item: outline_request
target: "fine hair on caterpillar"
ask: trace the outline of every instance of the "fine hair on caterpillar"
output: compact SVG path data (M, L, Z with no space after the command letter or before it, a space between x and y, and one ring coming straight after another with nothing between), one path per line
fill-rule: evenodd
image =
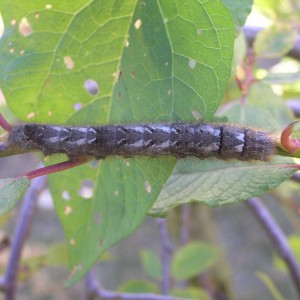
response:
M169 155L179 158L193 156L202 159L209 157L216 157L222 159L255 160L266 160L275 153L275 140L268 132L255 130L250 128L224 124L200 123L158 123L92 126L61 126L46 124L26 123L10 127L7 142L9 146L18 147L27 151L39 150L48 155L59 153L66 154L72 162L81 157L93 157L97 159L103 159L108 156L119 155L124 157L145 156L156 157Z

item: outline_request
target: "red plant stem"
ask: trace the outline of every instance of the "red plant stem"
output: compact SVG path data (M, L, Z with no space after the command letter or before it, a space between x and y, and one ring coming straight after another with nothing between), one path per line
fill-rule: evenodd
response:
M84 157L79 159L75 161L66 161L49 166L41 168L31 171L27 173L22 176L28 177L29 180L38 177L45 175L49 175L50 174L55 173L75 167L83 164L90 160L90 158Z
M36 201L39 194L44 187L45 182L45 178L40 178L33 181L31 186L26 192L22 206L12 239L12 243L10 255L4 276L3 280L2 289L4 290L5 298L7 300L12 300L16 299L15 292L16 294L16 289L17 279L19 264L24 243L27 236L29 232L35 208Z
M284 233L279 226L267 208L259 198L252 198L245 202L252 211L257 218L265 229L267 233L271 239L278 253L278 254L287 266L294 282L297 292L300 297L300 266L292 250Z
M241 91L241 96L240 100L242 108L243 107L245 107L246 103L247 95L248 97L249 90L252 84L257 81L254 76L253 73L253 67L255 63L255 56L252 50L248 50L246 61L242 66L244 70L245 74L245 78L246 79L242 80L236 76L236 81L238 86Z
M9 131L14 127L6 121L6 120L2 115L1 113L0 115L0 125L4 130Z

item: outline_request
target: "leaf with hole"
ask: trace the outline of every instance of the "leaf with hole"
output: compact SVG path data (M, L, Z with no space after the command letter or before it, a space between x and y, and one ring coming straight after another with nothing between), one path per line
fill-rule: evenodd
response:
M187 5L180 1L134 1L78 1L71 5L66 2L57 2L50 6L42 2L22 2L22 11L15 2L3 0L0 6L6 30L0 42L1 51L0 64L0 83L11 109L20 119L48 122L64 122L68 119L71 124L100 124L122 122L161 122L187 120L197 120L201 117L212 118L223 97L231 69L234 35L234 26L229 11L218 1L192 1ZM50 184L57 212L63 225L69 249L71 275L70 283L74 283L84 275L104 251L136 229L144 219L174 167L176 160L171 158L157 159L125 159L115 158L100 162L96 168L91 164L50 176ZM95 186L90 191L91 198L82 197L81 189L83 180L92 180ZM20 33L19 26L22 18L27 18L27 33Z

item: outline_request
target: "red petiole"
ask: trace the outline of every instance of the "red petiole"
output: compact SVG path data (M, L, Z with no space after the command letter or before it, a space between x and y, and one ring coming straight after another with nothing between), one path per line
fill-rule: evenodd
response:
M290 138L290 137L293 132L294 127L298 124L299 124L299 121L296 121L287 126L282 132L281 137L281 143L284 148L289 152L292 154L294 154L298 151L300 150L300 142L299 140L294 138Z
M79 159L75 161L66 161L49 166L40 168L29 172L23 175L24 176L28 177L29 181L30 180L37 177L50 174L55 173L66 170L72 168L76 167L85 163L91 159L84 157Z
M0 114L0 126L5 130L9 132L14 127L6 121L4 117Z

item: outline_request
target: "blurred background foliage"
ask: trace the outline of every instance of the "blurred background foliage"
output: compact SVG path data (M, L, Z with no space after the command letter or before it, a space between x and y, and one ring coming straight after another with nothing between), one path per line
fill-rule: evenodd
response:
M276 255L272 243L243 203L217 208L208 208L198 204L178 207L171 212L167 220L171 247L171 275L175 286L170 294L198 299L212 299L208 291L219 291L230 299L248 300L257 299L286 299L293 300L298 298L289 275L280 259ZM295 113L299 113L300 77L300 58L288 54L299 44L300 18L300 5L298 0L265 1L257 0L244 28L266 28L259 32L253 44L256 61L253 67L253 73L259 81L252 86L248 96L258 102L280 100L281 104L292 109ZM19 279L22 283L18 293L18 299L51 299L55 298L72 299L84 299L85 290L83 282L68 290L63 289L62 282L68 275L65 267L67 253L61 227L53 208L49 192L45 191L40 195L30 237L27 241L19 273ZM159 292L161 276L161 239L159 221L149 217L135 233L115 246L104 255L94 271L105 288L129 292ZM289 238L290 243L296 254L299 254L300 244L300 188L298 183L291 180L285 182L277 189L265 194L262 198ZM219 115L230 110L230 114L235 115L234 107L241 97L241 91L236 80L237 76L242 82L245 78L245 63L248 53L247 41L242 29L236 37L232 76ZM8 177L8 169L11 177L35 168L39 164L40 158L32 155L27 155L11 160L1 160L0 177ZM9 253L8 240L18 216L18 209L7 216L1 217L1 243L0 262L1 270L4 271ZM8 120L13 122L13 117L1 96L1 113L5 114ZM280 116L280 109L274 104L282 124L291 121L293 117ZM186 241L183 229L188 232ZM269 128L275 131L282 128ZM203 287L199 289L199 281Z

